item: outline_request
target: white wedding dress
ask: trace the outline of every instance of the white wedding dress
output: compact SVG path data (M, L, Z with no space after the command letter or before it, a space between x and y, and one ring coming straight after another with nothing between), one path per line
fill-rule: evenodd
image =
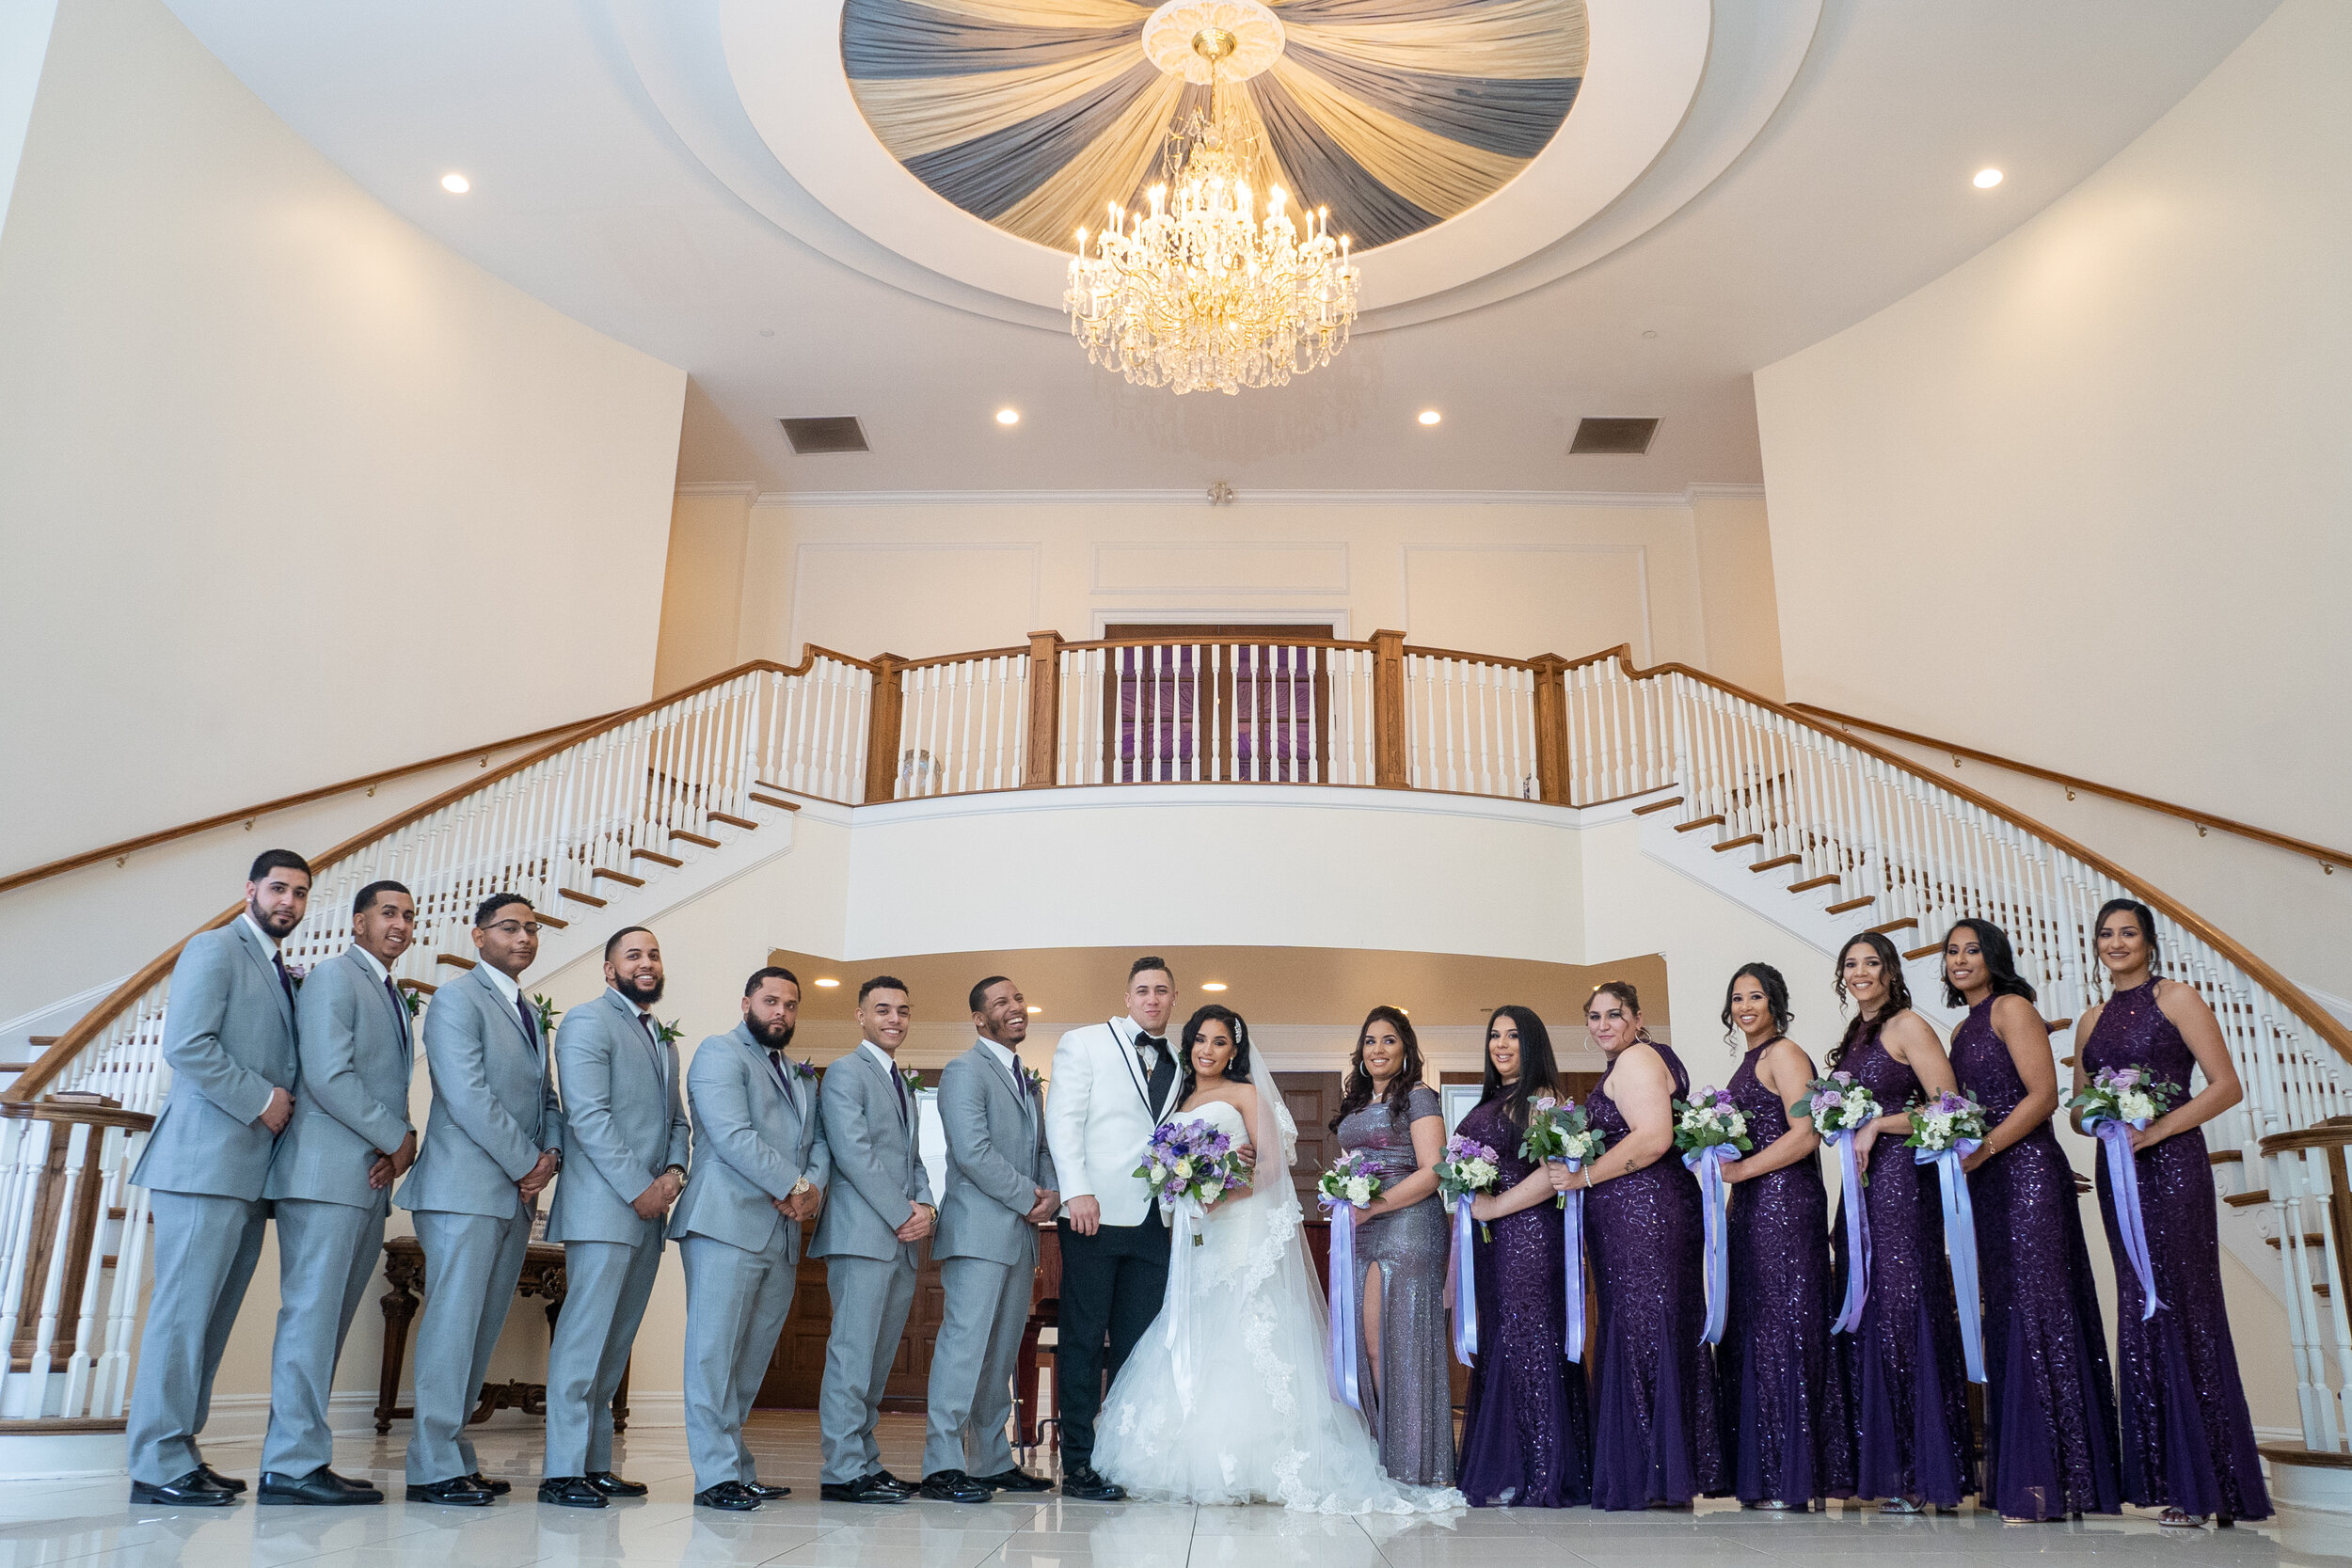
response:
M1116 1377L1098 1419L1093 1465L1138 1499L1209 1504L1271 1503L1325 1513L1414 1513L1464 1506L1458 1491L1400 1485L1381 1471L1377 1447L1362 1417L1329 1390L1324 1301L1300 1243L1300 1209L1286 1170L1295 1153L1295 1129L1269 1078L1258 1074L1262 1125L1269 1100L1276 1117L1257 1140L1261 1191L1216 1205L1200 1225L1203 1244L1189 1242L1190 1223L1178 1219L1163 1310ZM1240 1143L1249 1140L1243 1115L1230 1103L1211 1101L1174 1117L1205 1121Z

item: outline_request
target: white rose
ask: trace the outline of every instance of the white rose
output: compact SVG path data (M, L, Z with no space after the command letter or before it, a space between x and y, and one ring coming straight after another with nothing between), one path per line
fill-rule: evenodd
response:
M1192 1162L1188 1157L1179 1159L1175 1164L1173 1174L1181 1180L1189 1180L1192 1175Z
M1371 1183L1366 1179L1359 1178L1351 1180L1348 1184L1348 1196L1350 1201L1358 1205L1367 1204L1371 1199Z
M2144 1092L2133 1090L2124 1093L2119 1097L2119 1109L2123 1118L2127 1120L2153 1118L2155 1110L2152 1098Z

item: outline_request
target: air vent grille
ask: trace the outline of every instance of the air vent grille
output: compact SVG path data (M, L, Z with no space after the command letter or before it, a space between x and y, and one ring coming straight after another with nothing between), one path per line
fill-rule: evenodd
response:
M1581 420L1568 451L1571 455L1603 454L1623 455L1645 455L1653 440L1660 422L1658 418L1587 417Z
M854 417L786 418L779 420L794 452L801 455L869 451L869 447L858 419Z

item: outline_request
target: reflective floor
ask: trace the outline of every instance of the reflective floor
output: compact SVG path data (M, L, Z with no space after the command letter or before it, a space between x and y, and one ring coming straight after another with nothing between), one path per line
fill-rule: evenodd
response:
M890 1509L818 1502L814 1416L761 1415L753 1436L764 1481L793 1486L794 1497L744 1515L694 1508L683 1430L641 1430L624 1438L620 1473L651 1485L651 1497L595 1513L537 1505L538 1433L489 1428L477 1434L485 1470L513 1481L514 1495L480 1511L400 1502L403 1434L340 1444L337 1468L373 1479L396 1498L382 1506L337 1510L255 1507L183 1512L129 1506L127 1482L0 1484L0 1568L40 1563L205 1568L305 1563L326 1568L515 1568L532 1563L788 1564L816 1568L1863 1568L1863 1554L1901 1557L1904 1568L1986 1568L2003 1561L2054 1568L2153 1563L2217 1568L2352 1568L2352 1517L2302 1513L2226 1531L2160 1531L2151 1515L2034 1527L2005 1527L1989 1514L1893 1520L1861 1508L1820 1515L1766 1515L1709 1503L1690 1514L1475 1511L1430 1520L1325 1518L1256 1509L1069 1504L1052 1494L971 1506L919 1502ZM884 1464L903 1478L919 1474L920 1418L885 1418ZM254 1479L259 1446L215 1443L209 1455L219 1469Z

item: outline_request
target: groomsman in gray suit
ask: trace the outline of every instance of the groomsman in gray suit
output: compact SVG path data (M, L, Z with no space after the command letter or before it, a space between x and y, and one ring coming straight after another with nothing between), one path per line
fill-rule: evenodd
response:
M1018 1055L1028 1027L1025 996L1010 979L993 974L973 986L968 1000L978 1042L942 1069L938 1104L947 1149L947 1171L933 1254L940 1259L945 1307L930 1370L923 1497L953 1502L985 1502L995 1490L1041 1493L1054 1483L1017 1467L1009 1438L1013 1372L1031 1305L1038 1253L1037 1227L1054 1217L1059 1202L1039 1091Z
M556 1189L547 1236L565 1245L566 1294L551 1338L547 1376L547 1443L539 1499L561 1506L604 1508L607 1497L643 1497L649 1487L613 1474L612 1406L658 1272L669 1210L686 1185L690 1128L683 1103L676 1051L648 1010L663 994L663 966L655 935L640 926L616 932L605 944L605 993L564 1015L555 1040L569 1170Z
M859 1048L826 1069L819 1104L835 1180L809 1254L826 1259L833 1314L819 1399L822 1499L859 1503L903 1503L915 1490L882 1468L875 1437L882 1394L913 1300L920 1245L935 1227L936 1210L919 1154L918 1105L894 1062L912 1020L907 987L893 976L876 976L860 987L856 1014L863 1038Z
M699 1506L743 1512L789 1495L789 1487L761 1484L743 1431L791 1306L803 1230L818 1214L831 1176L831 1159L820 1117L815 1075L784 1056L796 1026L801 986L789 970L768 966L748 977L739 1028L706 1039L691 1058L687 1088L694 1120L692 1177L669 1232L679 1243L686 1274L685 1414Z
M407 888L389 880L367 884L355 898L352 945L310 972L296 995L299 1069L293 1118L279 1140L263 1195L275 1205L281 1288L270 1377L271 1409L258 1495L260 1504L369 1505L384 1500L377 1487L333 1473L328 1402L336 1365L382 1246L391 1186L413 1164L418 1141L407 1113L413 1050L410 1014L389 974L413 939L417 912Z
M476 967L440 988L426 1009L423 1034L433 1089L427 1128L414 1166L397 1197L411 1212L425 1259L425 1300L416 1338L413 1430L406 1454L406 1500L483 1507L512 1485L484 1478L467 1429L525 1260L534 1203L562 1164L563 1120L538 1014L519 990L518 978L536 958L540 927L527 898L501 893L482 900L471 935L480 958Z
M274 848L256 858L246 885L246 907L229 925L189 938L174 966L164 1028L163 1055L172 1073L170 1091L130 1181L149 1190L155 1226L154 1275L127 1426L133 1502L213 1508L231 1504L247 1483L220 1474L204 1462L196 1442L206 1421L215 1374L260 1254L267 1211L263 1191L276 1140L293 1115L297 1069L294 983L278 949L306 913L311 878L308 863L291 851Z

